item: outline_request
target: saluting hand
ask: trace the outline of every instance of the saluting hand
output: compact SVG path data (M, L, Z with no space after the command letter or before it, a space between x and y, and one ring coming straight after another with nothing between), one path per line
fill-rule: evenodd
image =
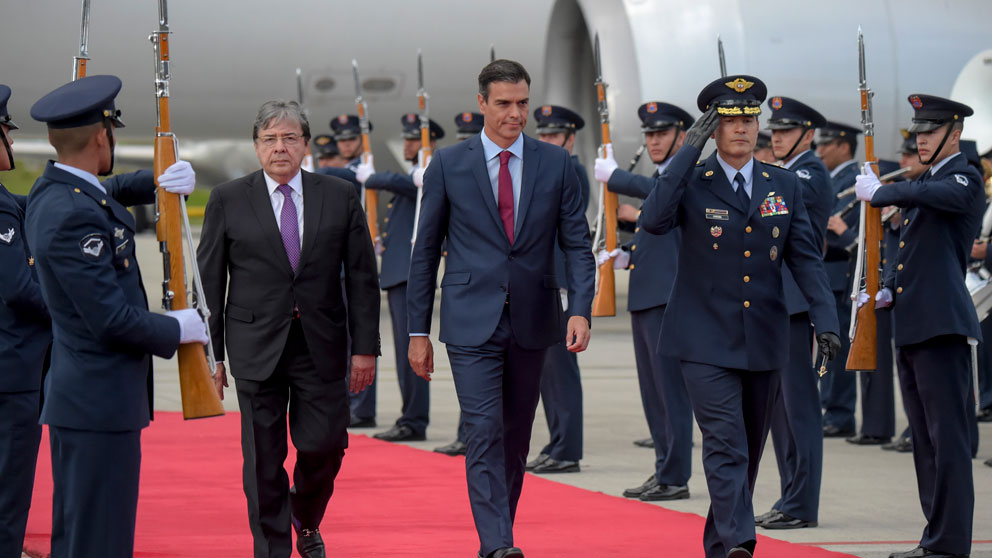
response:
M684 143L701 150L707 141L717 129L720 121L720 115L718 114L716 105L712 105L700 118L699 117L685 134Z
M352 394L356 394L362 391L372 384L375 376L375 355L356 355L351 356L350 384L349 388Z
M575 354L586 350L591 338L590 328L588 320L582 316L573 316L568 319L566 338L567 349Z
M433 350L432 345L428 336L411 336L408 351L408 359L416 375L428 381L431 379L431 375L434 371Z

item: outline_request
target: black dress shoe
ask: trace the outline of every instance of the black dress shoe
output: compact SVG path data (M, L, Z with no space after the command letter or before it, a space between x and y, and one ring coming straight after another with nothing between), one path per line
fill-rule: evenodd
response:
M890 443L881 445L881 449L888 451L894 451L902 453L907 453L912 451L912 443L910 438L900 437Z
M551 458L549 454L540 453L536 458L526 463L525 468L526 471L533 471L537 467L541 465Z
M651 437L643 439L636 440L632 443L636 446L646 448L654 448L655 446L653 439Z
M778 510L773 510L774 514L757 525L766 529L779 529L777 530L808 528L817 526L817 521L809 521L793 517Z
M580 466L578 461L570 461L564 460L560 461L549 457L547 460L533 468L530 472L537 474L575 473L581 472Z
M372 428L376 427L376 422L374 418L360 418L352 414L350 418L349 428Z
M451 456L465 455L467 451L467 445L462 441L457 439L449 444L440 447L434 448L433 452L436 452Z
M727 558L753 558L752 553L746 549L742 547L734 547L728 552Z
M992 467L992 458L989 459L984 462L984 464L985 466Z
M687 485L679 486L673 485L657 484L656 486L642 493L638 498L642 501L667 501L685 499L689 499L690 495Z
M985 407L978 413L977 418L979 422L992 422L992 407Z
M825 425L823 428L823 436L828 438L837 437L844 437L853 436L855 433L854 429L842 429L834 425Z
M318 529L304 529L297 529L297 541L296 546L302 558L325 558L325 548L324 543Z
M922 547L918 547L908 552L891 553L888 558L967 558L968 555L942 553L944 552L930 550Z
M388 430L373 435L373 438L391 442L410 441L422 441L426 439L425 433L417 433L411 428L405 425L397 424Z
M862 433L846 438L846 442L856 445L883 445L891 442L892 438L890 437L882 437L867 435Z
M643 484L638 487L625 489L622 496L629 498L640 498L641 494L659 485L654 474L652 474Z
M516 547L509 547L505 548L501 548L494 551L487 556L487 558L525 558L522 550Z
M778 510L772 509L771 510L761 515L755 517L754 519L757 526L760 526L760 524L778 515Z

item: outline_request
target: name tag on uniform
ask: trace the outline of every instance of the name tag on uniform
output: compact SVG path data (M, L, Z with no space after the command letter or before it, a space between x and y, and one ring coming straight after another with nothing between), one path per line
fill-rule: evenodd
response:
M705 208L705 215L706 219L715 220L720 220L724 221L729 220L729 211L725 209L717 209Z
M761 216L764 217L776 216L789 214L788 208L782 197L770 195L764 199L759 208Z

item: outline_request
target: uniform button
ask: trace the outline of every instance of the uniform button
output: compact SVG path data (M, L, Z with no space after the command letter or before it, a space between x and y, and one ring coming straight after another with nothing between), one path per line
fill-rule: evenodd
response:
M905 246L905 242L904 241L900 241L899 247L902 248Z
M636 227L634 232L636 233L640 231L640 227Z
M900 294L903 292L903 288L902 287L898 287L897 289L897 293Z
M904 266L903 264L899 264L897 267L897 270L903 270Z
M749 308L750 306L750 302L746 300L744 302L744 306L745 308Z
M887 263L887 259L885 258L884 258L881 260L883 265L885 265Z
M637 215L640 216L641 214L641 210L638 210Z
M389 222L389 218L387 216L385 219L384 217L384 222L387 223Z
M745 283L749 283L750 282L750 278L749 276L745 276L744 275L743 280Z
M637 247L637 245L636 244L631 246L631 251L635 251Z
M747 258L749 258L751 254L752 253L748 250L747 249L744 253L744 257Z
M382 232L382 237L384 238L388 237L388 232L384 232L383 234Z
M745 227L745 232L747 233L751 233L752 231L752 227L748 225L748 226Z
M718 243L714 243L713 245L713 249L715 250L719 250L717 249L719 248Z
M908 220L910 219L906 218L903 223L904 226L908 225L910 221Z
M632 270L636 267L632 264L630 266L629 264L629 269Z

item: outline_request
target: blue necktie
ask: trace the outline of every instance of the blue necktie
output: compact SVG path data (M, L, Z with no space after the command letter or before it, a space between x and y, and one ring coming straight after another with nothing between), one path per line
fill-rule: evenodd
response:
M745 213L749 210L749 205L750 199L744 187L745 181L743 175L739 172L734 176L734 181L737 186L736 190L737 196Z

